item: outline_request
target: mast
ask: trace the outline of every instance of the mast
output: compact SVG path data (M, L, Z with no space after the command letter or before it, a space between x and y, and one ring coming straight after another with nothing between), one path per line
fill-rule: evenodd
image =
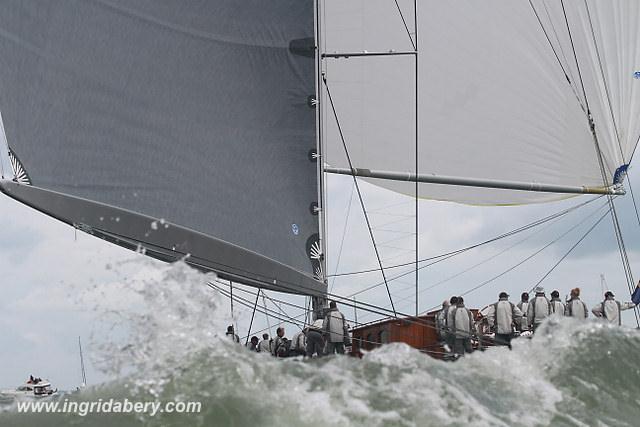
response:
M415 65L415 174L419 175L419 99L418 95L419 81L418 31L417 0L414 0L414 49L415 53L414 57ZM419 262L419 184L416 179L415 186L415 316L417 317L419 313L419 270L418 266Z
M316 66L315 97L314 103L316 112L316 155L318 187L318 205L317 209L319 225L319 240L322 253L319 261L321 272L319 279L327 285L328 282L326 277L327 267L327 256L325 200L324 161L324 149L322 130L323 119L322 116L322 55L321 32L321 0L314 0L315 12L315 62ZM320 315L322 310L327 304L326 293L325 296L311 296L313 315L311 321L315 320ZM327 289L325 285L325 294Z

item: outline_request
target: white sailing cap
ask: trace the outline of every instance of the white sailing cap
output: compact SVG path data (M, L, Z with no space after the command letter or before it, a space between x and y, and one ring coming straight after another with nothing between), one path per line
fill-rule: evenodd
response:
M535 288L535 292L538 293L544 293L545 291L544 287L540 286L538 286Z

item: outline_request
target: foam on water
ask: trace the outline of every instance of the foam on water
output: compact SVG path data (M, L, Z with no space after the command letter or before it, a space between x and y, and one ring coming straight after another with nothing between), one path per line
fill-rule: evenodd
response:
M42 422L52 426L73 425L142 425L161 426L182 425L285 426L364 425L368 426L461 425L495 426L578 425L639 425L640 372L634 359L640 348L640 336L635 330L608 326L599 322L550 321L532 340L515 340L513 352L500 347L476 353L454 364L432 359L403 344L391 344L366 354L363 359L336 357L307 361L299 359L280 360L247 351L213 332L226 330L225 299L202 284L211 279L181 264L164 266L137 260L134 274L118 282L90 288L85 291L84 302L93 301L92 309L103 322L92 339L92 348L102 369L122 379L88 389L71 398L79 400L120 399L202 401L202 412L198 414L142 416L128 415L59 415L0 413L0 425L30 426Z

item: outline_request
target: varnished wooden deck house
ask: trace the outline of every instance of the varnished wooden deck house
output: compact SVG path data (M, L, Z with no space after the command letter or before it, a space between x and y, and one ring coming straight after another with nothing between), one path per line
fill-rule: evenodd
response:
M362 355L361 350L373 350L381 345L396 342L400 342L405 343L421 351L434 357L441 358L445 350L439 345L435 324L435 316L437 311L422 316L397 319L393 318L388 319L355 328L352 331L352 354L358 356Z
M352 355L362 357L362 350L369 351L386 344L397 342L405 343L432 357L441 358L445 357L445 351L439 341L435 324L435 317L439 311L433 311L423 316L402 318L391 318L358 327L352 330ZM488 343L483 337L483 344L492 345L492 338ZM478 316L478 310L472 309L474 316Z

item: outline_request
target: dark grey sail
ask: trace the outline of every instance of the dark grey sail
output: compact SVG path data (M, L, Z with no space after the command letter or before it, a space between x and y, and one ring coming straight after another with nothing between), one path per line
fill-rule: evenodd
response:
M2 192L82 230L127 247L143 246L149 255L169 261L184 257L195 266L244 283L305 294L320 294L326 286L313 276L322 275L318 254L319 220L314 207L318 201L317 162L310 154L316 147L316 113L310 100L315 96L314 7L312 0L106 1L55 1L0 1L0 105L14 169L24 178L20 182L2 181Z

